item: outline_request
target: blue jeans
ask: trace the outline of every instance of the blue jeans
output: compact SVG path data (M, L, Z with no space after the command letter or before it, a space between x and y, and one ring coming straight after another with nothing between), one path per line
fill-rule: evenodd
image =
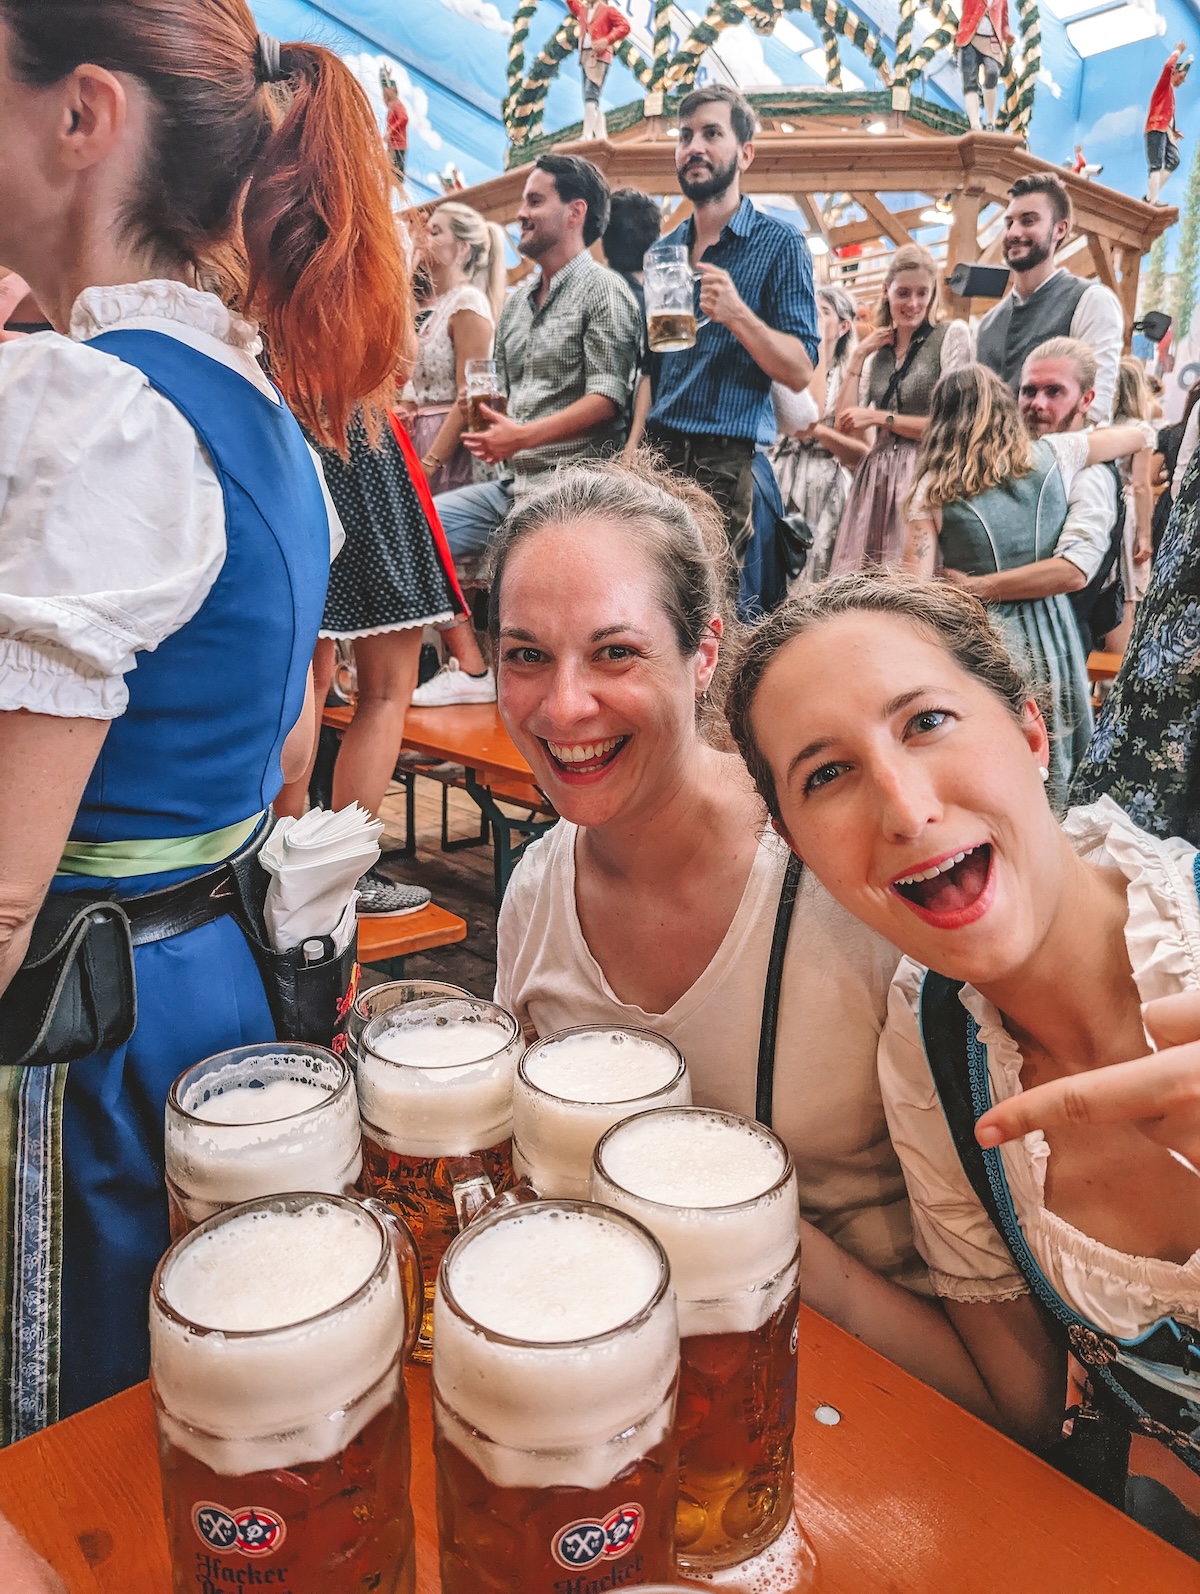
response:
M513 492L510 484L503 482L486 482L472 484L437 496L435 503L454 559L473 558L483 553L493 532L507 515L513 504Z

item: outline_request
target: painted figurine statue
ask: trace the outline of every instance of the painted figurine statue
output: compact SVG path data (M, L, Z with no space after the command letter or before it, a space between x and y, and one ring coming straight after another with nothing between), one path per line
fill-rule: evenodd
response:
M567 4L579 27L579 44L583 81L584 116L583 121L583 139L604 139L607 133L605 117L601 107L601 93L606 76L613 59L614 49L631 31L629 21L622 12L605 0L567 0Z
M1187 41L1181 40L1167 59L1152 94L1145 129L1145 144L1148 173L1147 197L1150 203L1158 204L1161 189L1167 178L1179 165L1178 143L1181 135L1175 123L1175 90L1183 84L1193 62L1181 60Z
M980 85L988 129L995 127L997 83L1008 52L1015 40L1009 26L1007 0L964 0L956 41L966 109L971 128L980 131L984 124L981 114Z
M409 118L407 110L399 95L398 87L387 66L380 69L380 80L383 99L387 110L385 141L390 162L398 179L403 185L405 181Z

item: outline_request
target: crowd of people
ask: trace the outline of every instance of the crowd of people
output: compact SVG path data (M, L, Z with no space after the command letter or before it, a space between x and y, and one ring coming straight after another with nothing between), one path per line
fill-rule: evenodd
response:
M659 205L575 155L541 155L528 170L514 240L527 269L509 290L505 233L455 199L403 233L395 224L394 179L364 94L332 53L259 35L243 0L157 9L153 30L124 1L0 1L0 141L18 157L0 176L0 289L11 329L0 352L0 998L51 916L98 897L122 900L133 928L137 1026L60 1068L0 1066L1 1210L39 1216L0 1235L0 1411L7 1443L146 1376L148 1281L168 1239L161 1124L169 1082L196 1059L276 1034L261 971L226 892L228 862L255 855L277 814L305 812L323 703L341 650L352 646L358 698L333 774L333 805L380 812L411 705L497 704L559 823L521 857L499 916L496 998L529 1037L598 1022L657 1030L685 1054L697 1102L770 1121L793 1153L806 1227L803 1285L808 1301L923 1379L1200 1554L1200 1525L1161 1484L1135 1490L1125 1476L1132 1432L1159 1439L1193 1503L1200 1338L1200 1065L1196 634L1200 406L1160 431L1113 292L1054 264L1072 228L1067 189L1048 171L1015 182L1003 224L1013 289L976 327L942 314L939 264L916 243L893 250L877 306L815 281L806 239L741 192L754 152L754 112L735 89L709 84L680 103L674 165L689 214L663 241L684 248L697 276L693 343L653 349L640 262L663 228ZM359 882L361 914L408 913L430 896L375 869ZM1107 642L1127 658L1095 726L1086 655ZM803 568L759 585L784 521L809 549ZM496 385L468 424L467 364L491 360ZM422 639L433 627L447 662L418 686ZM1156 523L1155 482L1174 462L1169 518ZM486 630L463 588L487 591Z

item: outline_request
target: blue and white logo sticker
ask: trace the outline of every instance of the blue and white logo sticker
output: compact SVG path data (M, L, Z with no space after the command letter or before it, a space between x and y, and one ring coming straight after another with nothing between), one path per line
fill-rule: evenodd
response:
M597 1519L580 1519L560 1529L552 1541L552 1553L558 1564L569 1570L585 1570L604 1560L615 1560L626 1554L638 1540L644 1523L644 1510L638 1503L630 1502L618 1508L602 1521Z

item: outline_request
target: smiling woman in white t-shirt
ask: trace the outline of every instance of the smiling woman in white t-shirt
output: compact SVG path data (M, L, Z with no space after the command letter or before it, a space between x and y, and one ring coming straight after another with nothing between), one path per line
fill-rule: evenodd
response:
M498 534L494 553L491 626L497 647L499 704L506 725L563 821L524 854L509 887L499 921L497 1000L517 1014L529 1037L571 1025L602 1023L650 1028L672 1040L688 1059L696 1102L752 1115L755 1111L757 1064L769 955L788 860L738 757L706 738L705 705L721 645L720 595L725 589L724 542L706 496L672 478L611 466L571 470L522 503ZM805 1215L873 1269L909 1283L921 1281L898 1163L890 1146L876 1078L875 1053L897 955L883 940L854 921L811 876L802 875L782 966L774 1074L774 1126L794 1152Z

